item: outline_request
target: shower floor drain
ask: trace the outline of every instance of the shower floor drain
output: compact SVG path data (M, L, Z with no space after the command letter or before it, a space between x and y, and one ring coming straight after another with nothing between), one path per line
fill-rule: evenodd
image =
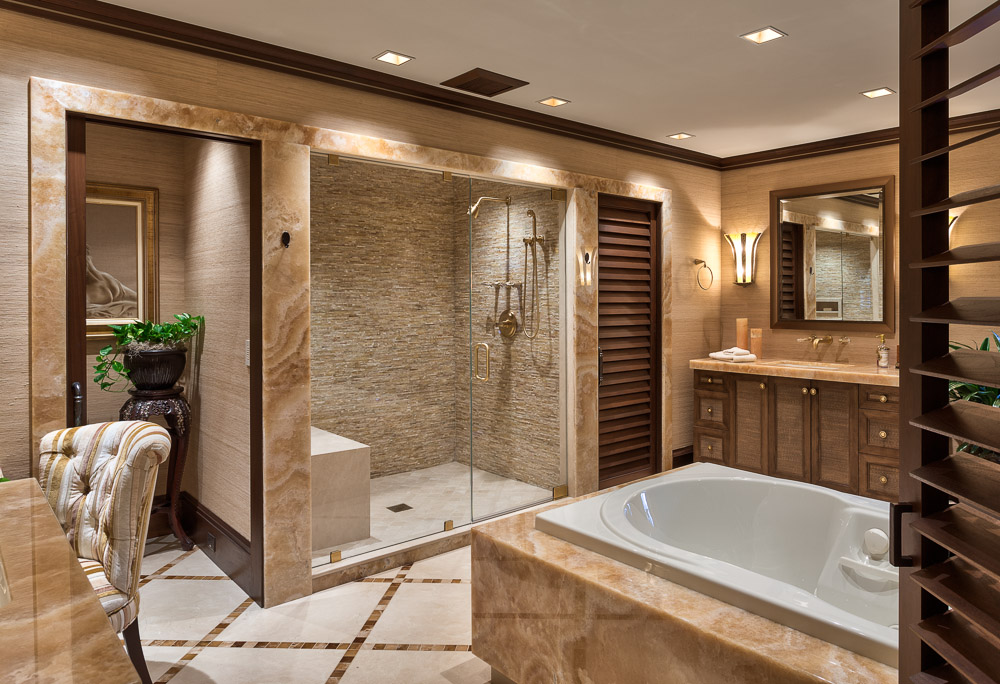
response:
M401 512L407 510L411 510L413 506L410 506L404 503L400 503L392 506L387 507L387 509L393 512Z

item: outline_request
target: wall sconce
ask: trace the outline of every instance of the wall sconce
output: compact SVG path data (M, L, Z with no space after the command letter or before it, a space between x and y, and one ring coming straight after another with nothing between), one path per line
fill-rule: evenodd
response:
M587 286L591 285L593 281L594 263L596 256L596 250L584 250L578 256L579 267L578 272L581 285Z
M742 286L752 284L756 269L756 254L759 241L762 235L762 231L741 233L725 233L724 237L732 249L735 261L736 274L735 283Z

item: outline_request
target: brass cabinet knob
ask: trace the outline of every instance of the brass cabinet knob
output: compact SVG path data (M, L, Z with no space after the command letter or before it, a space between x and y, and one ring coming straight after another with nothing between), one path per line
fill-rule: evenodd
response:
M766 388L766 384L764 383L760 383L759 386L761 390L765 390Z
M881 430L880 432L879 430L878 436L882 439L886 439L887 437L887 433L885 430Z
M710 407L708 409L707 407L707 412L710 416L713 412L713 409Z
M809 391L808 388L804 387L802 389L802 393L803 395L807 395Z
M880 403L886 403L887 401L887 396L885 395L880 395L879 399Z
M812 388L811 390L810 388L810 395L815 396L818 394L818 390L816 388Z
M713 447L710 445L708 445L707 448L708 451L712 451Z
M884 475L880 476L879 480L882 485L883 483L883 485L888 483L888 478Z
M707 378L706 381L707 383L711 384L713 383L713 379L711 378Z

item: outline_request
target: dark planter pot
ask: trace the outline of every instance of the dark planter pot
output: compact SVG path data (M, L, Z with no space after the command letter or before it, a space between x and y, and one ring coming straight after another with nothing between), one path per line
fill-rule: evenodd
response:
M145 391L152 390L164 390L173 388L183 372L186 362L186 350L167 349L165 350L146 350L125 354L123 363L129 372L129 378L137 390Z

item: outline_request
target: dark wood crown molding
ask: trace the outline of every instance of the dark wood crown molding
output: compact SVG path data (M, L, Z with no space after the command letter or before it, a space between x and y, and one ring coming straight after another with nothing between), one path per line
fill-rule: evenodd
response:
M0 0L0 8L180 49L240 63L458 112L597 144L715 170L727 170L801 159L899 143L899 128L892 128L723 158L607 129L489 100L370 69L95 0ZM953 118L951 123L953 132L1000 125L999 109Z

